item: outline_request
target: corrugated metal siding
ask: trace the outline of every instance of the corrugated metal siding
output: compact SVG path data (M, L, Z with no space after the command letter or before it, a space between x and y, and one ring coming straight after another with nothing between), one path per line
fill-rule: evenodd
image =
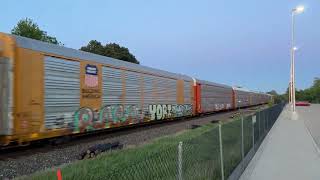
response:
M252 105L257 105L261 103L260 100L260 95L256 93L252 93Z
M156 104L156 98L154 96L153 85L154 87L154 76L148 75L143 75L143 112L148 113L148 105L151 104Z
M80 108L80 62L72 61L56 58L46 56L44 61L45 69L45 126L47 129L62 128L73 124L73 118L74 112Z
M255 105L257 103L256 99L257 101L256 96L256 94L254 93L250 93L250 102L251 104L249 105Z
M250 92L236 90L236 99L237 107L245 107L250 105Z
M136 107L140 107L141 105L141 80L140 73L125 71L125 77L126 89L125 87L126 92L125 101L126 105L135 105Z
M103 105L116 105L124 103L124 105L134 105L140 109L145 113L143 114L148 114L149 110L149 105L158 104L176 104L176 91L177 87L175 79L164 78L151 75L138 73L129 71L124 71L114 68L104 67L102 68L103 80ZM125 97L123 91L123 90L125 90ZM122 86L125 85L125 88ZM190 98L190 95L187 96Z
M217 86L215 86L203 84L201 86L201 107L203 112L207 112L216 111L224 109L228 109L232 108L232 88L223 87Z
M157 77L155 78L156 82L156 90L157 96L156 94L158 104L176 104L176 91L177 87L176 80L161 77Z
M192 99L193 99L192 88L192 83L194 82L184 81L184 104L193 104Z
M144 98L143 111L148 113L149 109L149 105L156 104L177 104L176 99L177 93L176 95L177 84L176 86L177 80L149 75L144 74L143 77L143 100Z
M103 105L118 105L122 104L123 89L122 76L122 70L117 69L113 68L106 67L102 67L102 77L103 81L102 88L103 93L102 97Z
M153 68L140 65L133 63L128 62L119 60L112 58L95 54L82 51L65 47L52 44L32 39L24 37L14 35L6 34L9 36L15 37L16 41L18 47L20 47L37 51L45 52L49 53L63 56L67 57L80 59L98 63L107 64L120 68L120 67L124 67L132 70L149 73L155 74L155 75L171 77L177 79L190 80L191 82L192 78L191 77L184 75L170 72Z

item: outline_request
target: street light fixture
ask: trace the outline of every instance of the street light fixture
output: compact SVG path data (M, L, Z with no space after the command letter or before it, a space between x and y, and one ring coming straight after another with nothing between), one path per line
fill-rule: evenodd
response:
M295 15L299 14L303 12L304 12L304 6L297 6L296 8L292 9L292 13L291 11L292 17L292 37L291 54L291 67L290 84L290 94L292 106L292 111L295 112L295 55L295 51L299 49L295 46Z
M304 6L300 5L301 6L297 6L297 7L293 9L293 13L294 12L297 14L304 12L304 8L305 10Z

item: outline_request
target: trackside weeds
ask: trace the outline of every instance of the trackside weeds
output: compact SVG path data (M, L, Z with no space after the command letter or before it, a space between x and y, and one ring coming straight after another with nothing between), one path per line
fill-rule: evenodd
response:
M235 173L236 171L243 170L247 164L243 163L245 158L253 155L281 112L284 105L279 104L253 114L249 116L240 116L232 121L224 123L207 125L172 136L161 138L150 144L135 148L129 148L117 151L105 153L94 159L81 161L61 167L61 175L62 179L132 179L137 180L146 179L177 179L181 180L190 179L226 179L239 176L239 172ZM57 169L50 169L50 170L39 172L28 177L21 177L21 179L57 179Z

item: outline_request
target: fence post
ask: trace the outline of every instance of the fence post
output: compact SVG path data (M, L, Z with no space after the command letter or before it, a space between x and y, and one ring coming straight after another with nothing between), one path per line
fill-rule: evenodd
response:
M254 151L255 151L255 147L254 134L254 130L255 132L254 126L256 122L256 115L253 115L252 118L252 138L253 146L252 146Z
M270 109L268 109L267 118L266 117L267 121L267 128L269 133L270 127L270 121L269 123L270 120L269 119L270 115L269 117L270 113Z
M268 134L268 126L269 128L268 123L268 117L269 109L267 109L265 114L266 126L266 131Z
M224 165L223 160L224 162L223 157L223 152L222 139L221 124L219 124L219 136L220 152L220 158L221 174L221 179L224 180Z
M262 116L263 122L263 139L265 137L266 133L266 123L265 118L266 110L263 110Z
M182 149L183 151L182 147L183 143L184 142L180 141L178 147L178 180L182 180L182 152L183 154Z
M258 122L258 126L259 138L257 142L259 142L259 141L261 137L261 126L260 128L261 122L261 111L259 111L257 115L259 116L257 116Z
M264 122L265 126L264 124L265 128L265 137L267 133L266 117L266 115L268 110L269 109L265 110L264 115Z
M241 120L241 145L242 159L244 159L244 121L243 123L244 119L242 115Z

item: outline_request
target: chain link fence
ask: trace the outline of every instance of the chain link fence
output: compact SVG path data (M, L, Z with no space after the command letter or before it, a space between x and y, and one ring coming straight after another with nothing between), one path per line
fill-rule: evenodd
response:
M229 122L222 123L197 137L193 138L189 140L177 143L170 143L164 148L150 154L146 155L143 159L138 162L131 162L121 166L121 169L114 169L100 179L143 180L157 179L170 180L209 179L238 179L260 145L266 135L269 131L283 109L284 104L279 104L260 111L248 116L240 116Z

